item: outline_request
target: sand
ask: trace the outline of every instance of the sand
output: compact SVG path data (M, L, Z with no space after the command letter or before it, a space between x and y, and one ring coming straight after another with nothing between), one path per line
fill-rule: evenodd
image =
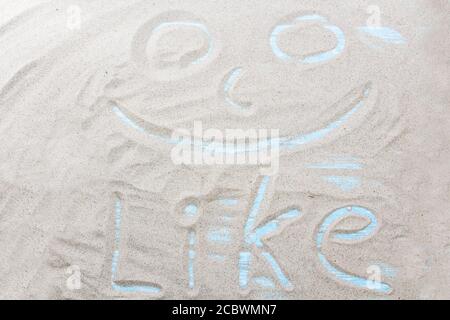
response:
M444 0L348 1L0 1L0 299L450 299L449 2ZM229 129L276 130L281 138L273 172L262 170L268 165L228 163L174 163L172 134L181 128L196 134L213 128L217 134ZM201 124L203 131L195 133L194 124Z

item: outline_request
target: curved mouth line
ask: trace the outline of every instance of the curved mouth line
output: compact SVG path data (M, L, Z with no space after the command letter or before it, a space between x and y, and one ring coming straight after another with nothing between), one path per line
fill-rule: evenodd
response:
M292 149L310 144L319 141L329 136L340 128L351 119L354 114L364 107L371 90L371 84L366 82L361 93L356 101L352 103L353 105L350 110L321 128L304 134L300 134L288 137L267 138L263 140L255 142L248 142L238 143L236 148L230 152L236 154L257 152L278 146L281 148ZM173 138L174 129L159 126L142 119L128 110L124 107L119 107L119 103L115 102L112 110L123 124L131 128L168 144L174 145L182 143L186 143L186 140ZM208 151L214 151L218 153L229 153L229 149L223 143L219 143L206 141L201 138L196 139L192 136L194 138L190 144L201 148Z

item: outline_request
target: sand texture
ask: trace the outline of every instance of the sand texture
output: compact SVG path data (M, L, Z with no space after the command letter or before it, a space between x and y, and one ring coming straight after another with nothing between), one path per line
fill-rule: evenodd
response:
M349 0L265 1L257 0L197 1L72 0L68 1L0 0L0 274L0 299L450 299L450 53L450 1L441 0ZM198 125L204 130L277 130L281 139L264 140L279 143L279 156L272 158L273 173L262 163L174 163L174 133L181 129L194 133Z

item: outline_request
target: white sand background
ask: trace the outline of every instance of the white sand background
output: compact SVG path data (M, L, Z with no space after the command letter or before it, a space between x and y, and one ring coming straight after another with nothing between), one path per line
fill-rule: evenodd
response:
M108 299L115 298L166 299L190 298L275 299L450 299L450 164L449 57L450 4L445 0L299 1L133 1L129 0L13 1L1 0L0 11L0 297L6 299ZM125 123L114 111L117 105L146 129L168 132L176 128L191 128L196 119L206 128L279 129L282 136L293 136L323 128L350 110L353 103L361 99L365 104L340 128L323 139L281 154L279 172L271 177L255 223L262 225L291 207L301 211L301 216L263 239L264 251L271 253L291 285L287 287L256 246L245 247L244 228L262 180L258 166L175 166L170 157L171 146ZM355 206L367 208L377 217L377 228L363 241L338 242L332 232L349 233L364 228L368 221L351 216L327 233L320 251L333 266L351 277L370 277L373 265L381 269L381 280L392 289L386 293L358 286L330 272L319 258L317 235L323 222L335 209ZM277 25L290 22L298 16L319 14L345 33L345 49L328 62L307 64L299 60L312 53L329 51L338 44L334 34L319 24L292 28L278 37L280 48L296 58L285 62L274 54L270 45L270 34ZM403 36L403 43L387 42L359 31L371 16L369 6L379 7L381 26L394 29ZM233 109L223 91L228 75L238 67L242 71L228 94L234 102L252 110L249 114ZM247 289L240 286L239 254L247 249L252 253ZM207 27L211 43L201 29L176 24L156 37L151 31L159 24L176 21L201 24ZM193 198L201 207L194 225L185 226L182 207ZM117 203L121 204L120 236L118 241ZM189 248L188 235L195 232L196 243ZM212 51L200 62L194 63L210 46ZM214 239L214 232L224 232L226 240ZM335 166L351 161L353 170ZM372 89L366 98L362 94L366 85ZM146 292L152 285L158 288L159 293ZM224 199L235 198L236 203L223 204ZM114 252L118 252L116 267L112 267ZM189 289L190 273L196 279Z

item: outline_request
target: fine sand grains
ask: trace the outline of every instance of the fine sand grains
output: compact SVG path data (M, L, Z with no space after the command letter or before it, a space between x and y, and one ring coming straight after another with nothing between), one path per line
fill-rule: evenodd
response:
M0 8L0 298L169 299L304 299L368 299L449 298L450 237L448 216L450 199L449 131L449 2L441 0L354 1L338 4L331 0L290 1L171 1L169 5L161 1L100 0L90 1L1 1ZM279 136L238 140L247 150L279 145L279 155L272 154L272 175L261 169L268 164L208 164L203 161L178 165L173 162L174 132L188 132L195 136L194 153L208 151L207 131L220 135L233 128L246 132L277 132Z

